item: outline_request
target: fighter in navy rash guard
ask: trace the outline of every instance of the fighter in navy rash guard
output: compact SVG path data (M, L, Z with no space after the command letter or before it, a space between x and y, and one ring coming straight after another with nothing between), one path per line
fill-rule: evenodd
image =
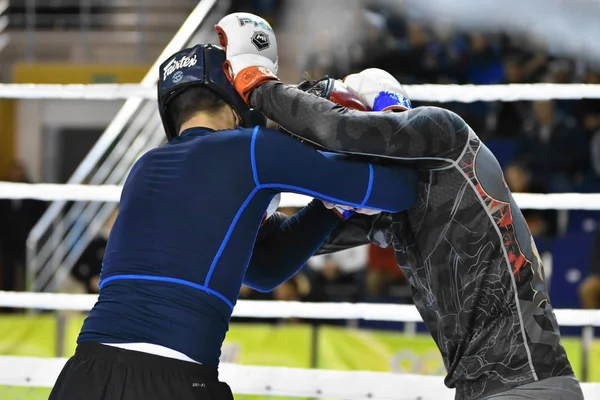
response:
M99 298L83 325L78 342L113 343L152 343L178 351L201 363L211 366L218 365L220 350L242 283L260 290L271 290L299 269L338 224L339 218L317 200L258 241L253 255L253 247L265 211L272 198L279 192L296 192L340 204L396 212L406 209L416 201L417 180L413 172L354 162L330 159L311 148L279 132L257 127L230 131L214 131L204 128L189 129L163 146L148 152L134 165L123 189L119 213L109 239L104 260ZM287 267L282 275L272 274L284 261Z

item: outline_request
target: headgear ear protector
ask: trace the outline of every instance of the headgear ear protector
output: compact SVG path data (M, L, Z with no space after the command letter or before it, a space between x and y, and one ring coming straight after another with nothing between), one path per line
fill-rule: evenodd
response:
M228 104L233 108L240 117L242 127L266 126L266 119L263 114L248 107L235 90L223 71L223 64L226 59L226 53L221 47L210 44L201 44L194 47L181 50L162 63L159 69L160 74L157 86L159 111L168 140L178 136L177 128L166 114L168 103L184 90L190 87L204 85L216 93Z

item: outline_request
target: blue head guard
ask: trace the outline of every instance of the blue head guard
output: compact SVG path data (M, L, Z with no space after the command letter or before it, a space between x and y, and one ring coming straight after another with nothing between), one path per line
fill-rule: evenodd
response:
M241 120L241 127L266 126L266 117L259 112L249 108L243 100L237 93L223 71L223 64L227 58L225 52L221 47L210 44L201 44L194 47L181 50L162 63L159 69L160 74L157 86L158 92L158 103L159 111L168 140L178 136L177 127L173 126L171 119L166 115L168 103L184 90L189 87L204 85L213 91L235 110Z

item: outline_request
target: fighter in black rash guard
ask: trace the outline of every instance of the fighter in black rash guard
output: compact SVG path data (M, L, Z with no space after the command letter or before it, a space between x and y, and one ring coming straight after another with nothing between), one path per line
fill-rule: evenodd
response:
M231 129L238 121L247 126L255 117L237 95L223 73L224 51L216 46L200 45L175 54L160 67L159 107L170 142L145 154L134 165L123 188L118 216L110 235L105 255L98 300L85 320L79 336L77 353L66 363L49 398L59 400L231 399L231 392L216 380L220 351L242 283L260 290L271 290L303 266L341 219L316 200L290 219L269 218L264 226L267 231L257 237L265 211L274 197L282 192L301 193L355 207L364 207L393 212L409 208L416 199L416 180L412 172L329 158L292 138L259 126ZM203 126L194 126L200 120L207 123Z
M440 107L421 107L401 112L360 112L347 109L324 99L279 82L250 46L240 47L248 33L229 15L216 26L222 43L227 45L228 69L237 91L255 108L299 138L331 151L354 155L376 157L385 162L396 162L415 167L423 177L419 184L419 201L406 212L359 219L364 225L363 235L383 246L393 244L398 263L412 287L414 302L440 350L447 370L446 386L456 389L456 398L468 400L489 398L516 399L583 399L582 393L560 341L558 325L549 301L541 260L528 227L504 180L502 171L495 157L459 115ZM238 62L244 52L255 56L251 62ZM357 238L351 235L347 238L356 244ZM344 236L338 236L338 243L344 244Z
M391 235L398 262L413 288L413 299L442 353L448 372L446 383L448 387L456 387L459 399L476 399L548 377L574 374L560 341L557 322L549 302L541 261L531 234L521 213L503 179L501 168L491 152L459 116L442 108L424 107L400 113L363 113L342 109L311 95L275 82L267 82L256 89L252 98L253 106L303 139L321 145L329 150L417 162L420 171L428 171L428 178L420 182L418 203L406 212L385 216L391 220Z

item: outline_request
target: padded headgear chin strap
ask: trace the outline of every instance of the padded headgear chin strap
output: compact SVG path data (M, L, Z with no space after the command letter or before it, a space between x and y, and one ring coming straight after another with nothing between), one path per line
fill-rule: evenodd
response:
M185 89L196 86L206 86L218 95L237 112L240 118L240 127L266 126L266 119L264 115L256 110L250 109L237 93L223 71L223 64L226 58L226 53L221 47L210 44L201 44L194 47L181 50L162 63L159 69L159 78L157 86L158 94L158 108L168 140L178 136L177 128L167 114L167 107L170 102Z

